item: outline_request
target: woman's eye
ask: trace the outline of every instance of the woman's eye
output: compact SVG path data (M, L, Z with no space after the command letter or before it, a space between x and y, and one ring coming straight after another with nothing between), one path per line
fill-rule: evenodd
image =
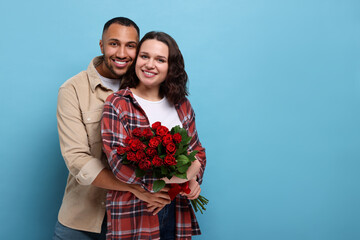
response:
M149 58L145 55L141 55L139 56L143 59L146 59Z
M159 59L157 60L161 63L165 63L165 60L163 59Z

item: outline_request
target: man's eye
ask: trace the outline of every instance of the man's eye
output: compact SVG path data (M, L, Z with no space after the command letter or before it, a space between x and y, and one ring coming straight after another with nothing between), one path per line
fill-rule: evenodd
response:
M136 45L135 44L131 44L127 46L130 48L136 48Z
M110 42L110 45L113 46L117 46L117 43L115 42Z

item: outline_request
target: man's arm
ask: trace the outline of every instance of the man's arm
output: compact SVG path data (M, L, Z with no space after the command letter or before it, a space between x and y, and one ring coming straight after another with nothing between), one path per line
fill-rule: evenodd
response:
M105 165L91 153L85 124L83 121L82 114L77 94L75 89L72 85L60 88L58 96L57 115L58 131L61 151L67 167L69 171L75 178L80 185L90 185L101 171L105 168ZM90 124L98 124L96 118L101 118L96 113L91 117L95 122Z
M151 193L147 192L139 186L124 183L115 178L112 172L106 168L100 159L96 158L91 154L87 135L75 89L68 86L65 88L60 88L58 98L57 115L60 144L62 154L69 171L81 185L92 185L106 189L131 192L140 199L158 207L161 207L170 202L168 195L162 194L157 194L151 195ZM102 110L100 110L100 115L101 117Z
M92 183L94 186L102 188L111 190L124 191L128 191L134 194L138 198L146 202L152 206L151 212L155 214L162 209L165 205L171 203L170 198L167 192L169 189L165 188L160 191L156 193L151 193L142 188L140 185L134 184L129 184L119 181L109 169L104 168L98 175Z

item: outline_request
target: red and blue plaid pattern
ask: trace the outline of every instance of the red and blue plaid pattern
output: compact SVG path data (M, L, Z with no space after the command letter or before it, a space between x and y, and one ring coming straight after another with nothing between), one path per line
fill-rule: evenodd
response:
M102 135L104 152L106 153L110 167L117 178L124 182L132 184L139 184L149 191L152 191L152 186L154 179L150 176L145 176L141 178L136 177L135 172L133 167L129 165L123 165L121 156L116 153L119 146L125 146L125 140L136 127L151 127L145 113L133 96L130 89L123 89L109 96L105 102L102 123ZM146 203L139 199L129 192L109 191L107 195L107 204L108 228L107 239L120 239L124 240L141 239L160 239L158 217L153 215L147 211ZM202 183L202 179L206 164L206 160L205 149L201 146L195 126L195 114L189 101L186 99L175 106L183 126L188 132L192 139L189 145L189 151L199 150L196 158L201 162L201 169L197 177L199 183ZM191 239L191 235L201 235L199 226L189 200L185 197L178 195L176 198L176 239Z

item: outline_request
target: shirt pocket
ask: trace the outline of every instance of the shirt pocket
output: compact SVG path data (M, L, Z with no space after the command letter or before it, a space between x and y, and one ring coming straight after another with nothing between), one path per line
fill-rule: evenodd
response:
M95 110L89 111L82 113L83 121L85 125L88 137L89 145L91 146L96 143L101 143L101 120L103 109L99 109Z

